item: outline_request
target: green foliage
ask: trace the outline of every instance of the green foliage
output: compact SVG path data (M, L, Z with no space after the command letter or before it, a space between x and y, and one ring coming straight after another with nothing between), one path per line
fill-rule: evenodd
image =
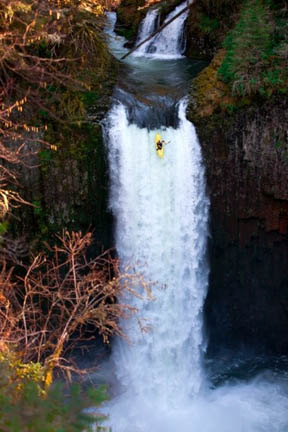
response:
M241 14L238 22L234 29L230 33L226 39L224 46L227 50L227 54L219 71L220 76L228 83L233 83L235 92L242 94L248 92L248 82L253 89L257 83L259 77L254 77L251 73L263 59L269 46L270 38L270 28L266 11L262 4L261 0L255 0L251 3L246 2Z
M37 363L22 364L20 360L13 354L1 353L0 358L0 430L12 432L75 432L92 431L92 425L102 421L103 417L93 415L84 409L93 406L97 406L107 399L107 392L105 386L83 392L78 385L73 385L67 390L64 389L63 385L58 384L49 389L46 393L41 389L43 374L43 369L41 365Z
M223 41L227 35L228 31L233 27L243 0L198 0L193 2L193 5L187 21L187 34L188 38L187 51L188 56L195 57L209 58L214 56L215 51L222 48Z
M236 15L244 0L198 0L195 5L201 13L207 16L211 19L216 19L218 22L221 29L222 35L224 32L224 36L227 32L227 28L231 28L233 24Z
M81 94L81 97L85 107L89 108L91 106L97 103L99 96L97 92L93 91L86 91Z
M200 0L200 2L208 11L212 9L217 10L223 9L223 8L231 6L231 5L239 3L239 0Z
M48 162L52 160L53 158L53 156L52 151L48 150L49 149L45 149L41 151L40 150L39 155L41 162Z
M16 383L17 392L21 387L21 383L27 380L35 383L39 385L43 382L44 376L44 372L43 368L40 363L35 363L31 362L27 363L22 363L20 357L11 351L5 350L0 352L0 381L1 379L1 374L2 370L1 367L7 371L7 375L6 377L10 383L11 382ZM37 388L40 389L40 387Z
M281 51L286 43L283 34L283 23L281 19L273 21L273 16L267 5L261 0L252 0L244 3L239 19L234 29L230 32L225 41L226 55L218 73L219 78L230 85L233 93L240 96L243 96L259 94L264 97L270 97L274 91L283 91L287 77L287 63L285 57Z
M134 29L130 29L120 28L116 30L118 35L123 37L128 40L131 40L134 36L135 38L135 33Z
M209 16L202 14L201 13L200 23L200 27L204 34L205 33L211 33L219 28L219 21L215 18L210 18Z
M8 221L3 221L5 222L1 222L0 225L0 235L2 235L6 233L8 229L9 225Z

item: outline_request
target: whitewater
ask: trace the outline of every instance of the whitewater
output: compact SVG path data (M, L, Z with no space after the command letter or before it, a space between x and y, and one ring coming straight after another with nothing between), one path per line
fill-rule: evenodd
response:
M156 58L169 59L181 58L185 50L185 41L183 29L186 20L188 16L188 10L187 10L175 20L152 38L152 39L143 44L134 54L134 56L147 56ZM137 44L139 43L152 33L157 27L157 22L159 25L159 12L156 8L151 8L142 22L140 26L139 33L137 40ZM167 17L164 21L164 25L186 7L187 3L186 2L176 7Z
M152 283L153 299L140 299L133 296L123 299L140 310L136 318L122 323L130 341L116 340L113 347L112 362L116 377L113 386L111 401L105 405L105 412L109 417L106 424L116 432L288 432L288 414L287 380L268 371L249 380L241 381L231 380L214 388L207 375L204 362L206 340L203 319L203 307L208 287L209 265L206 256L209 215L209 200L206 193L205 174L200 145L193 124L186 119L186 99L181 97L177 102L164 99L169 108L169 118L174 115L172 125L155 124L156 111L162 109L162 91L153 95L145 107L145 121L139 122L139 109L133 110L133 104L141 107L135 91L128 93L126 87L115 92L115 100L105 124L110 178L110 206L115 218L115 238L117 251L123 268L128 267L144 275L145 279ZM126 61L132 69L130 79L139 66L145 75L150 67L151 81L160 67L158 59L182 57L185 19L181 18L174 21L174 33L170 51L166 42L170 37L160 35L151 42L156 48L151 59L143 65L141 56L149 51L148 45ZM142 24L138 38L143 40L157 23L157 11L153 10ZM164 158L160 160L155 151L154 137L158 131L167 142ZM117 39L110 30L112 50L118 57L125 52L122 39ZM142 319L149 332L142 332L137 319ZM139 93L139 80L136 84ZM111 22L116 19L110 15Z

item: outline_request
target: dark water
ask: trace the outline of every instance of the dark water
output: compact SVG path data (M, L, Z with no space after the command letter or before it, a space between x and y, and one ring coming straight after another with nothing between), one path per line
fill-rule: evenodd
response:
M253 355L253 353L244 350L242 353L226 350L216 357L205 358L205 369L211 383L211 387L214 388L228 383L245 382L250 380L260 375L269 377L270 381L273 377L279 379L281 378L288 383L288 358L285 356L275 357L264 355L266 356Z
M142 128L153 129L172 126L173 128L177 128L179 123L178 112L178 106L179 100L185 96L193 78L208 64L203 61L195 61L186 59L168 60L158 60L146 58L137 60L137 64L129 64L125 66L119 80L119 84L115 91L114 97L127 107L129 123L133 123Z

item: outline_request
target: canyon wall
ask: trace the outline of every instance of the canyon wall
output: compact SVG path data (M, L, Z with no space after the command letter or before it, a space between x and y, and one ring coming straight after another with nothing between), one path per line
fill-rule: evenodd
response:
M18 219L22 221L17 227L25 235L37 242L55 242L55 234L59 234L63 229L87 231L92 229L95 239L95 249L93 255L113 246L112 233L112 217L108 208L108 199L109 185L107 161L102 126L103 120L111 105L111 98L118 73L118 62L110 56L110 60L105 66L104 72L105 80L101 85L84 92L69 92L67 99L71 105L76 104L80 101L83 111L81 121L64 124L48 120L48 130L43 138L47 141L47 145L41 145L33 159L28 162L33 168L29 169L22 165L20 174L24 198L33 205L22 208Z
M195 124L201 144L206 167L207 186L211 202L211 234L209 252L211 269L209 290L205 310L209 341L208 354L218 353L222 350L231 349L235 352L247 349L255 353L288 354L288 237L288 145L287 124L288 120L287 73L285 76L285 61L279 49L285 46L285 29L282 25L287 19L283 2L272 2L269 10L260 2L237 4L231 1L228 12L223 0L219 8L208 8L206 0L200 0L192 8L188 23L188 47L191 53L196 50L201 54L211 55L215 54L210 64L193 82L190 95L189 118ZM262 31L268 18L275 24L265 31L273 50L269 57L257 41L257 33ZM226 60L234 58L239 62L232 83L219 74L219 68L226 62L226 67L233 67ZM236 80L242 79L238 68L242 68L242 78L249 75L250 84L262 82L256 87L236 92L234 85ZM249 44L245 45L252 33L256 36L253 46L254 57L249 58ZM226 34L238 25L236 32L230 32L231 45L223 43ZM257 62L262 64L259 76L255 73ZM282 78L277 81L270 79L273 73ZM252 27L242 28L250 18ZM256 13L258 21L251 18Z
M206 167L207 185L211 203L211 233L209 253L211 267L209 292L207 297L205 309L207 325L210 340L208 353L216 353L226 348L255 350L257 353L288 354L288 237L288 152L286 127L288 120L288 98L278 96L262 103L248 105L232 113L224 112L199 117L194 106L190 113L190 118L195 124L202 147Z

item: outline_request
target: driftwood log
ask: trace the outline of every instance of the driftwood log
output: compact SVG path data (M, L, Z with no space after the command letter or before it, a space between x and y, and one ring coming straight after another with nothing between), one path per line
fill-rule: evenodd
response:
M187 4L189 5L187 6L181 10L181 11L168 21L167 22L162 24L159 28L149 35L149 36L134 47L123 56L122 55L121 60L125 59L127 57L141 46L148 41L158 33L160 32L172 22L176 19L183 13L188 10L191 6L191 4Z

